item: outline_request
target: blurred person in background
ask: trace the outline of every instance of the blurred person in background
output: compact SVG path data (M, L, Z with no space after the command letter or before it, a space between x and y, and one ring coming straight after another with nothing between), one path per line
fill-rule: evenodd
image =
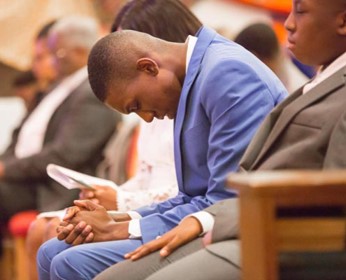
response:
M0 156L0 179L2 175L3 164L2 161L5 161L15 157L15 149L19 134L26 120L37 105L41 100L46 92L52 86L56 79L56 70L53 64L53 57L48 48L47 41L48 33L51 27L54 25L55 21L51 21L44 25L38 32L33 43L33 49L32 70L26 73L18 75L13 82L13 88L16 94L26 96L20 96L23 100L27 111L26 115L18 127L13 130L10 143L4 152ZM3 227L10 215L6 215L3 219L0 213L0 253L1 255ZM12 213L18 212L16 210ZM0 186L1 184L1 178L0 180Z
M294 66L291 60L287 55L287 54L281 46L277 36L273 28L267 23L254 23L241 30L234 39L235 42L241 45L254 54L268 66L281 80L289 92L292 92L307 82L308 78Z
M95 41L99 38L98 31L98 26L94 20L81 17L72 17L61 20L50 27L48 38L39 36L35 45L35 53L33 67L33 71L39 80L46 78L42 85L48 92L31 112L27 115L19 129L14 132L12 142L5 152L0 157L0 229L4 228L9 218L17 212L30 209L35 210L55 210L68 206L78 196L78 192L65 189L48 177L46 170L47 163L56 163L89 174L94 174L96 166L101 161L101 150L113 132L121 116L104 107L95 97L91 91L87 77L86 65L89 52ZM51 81L55 75L48 66L53 65L56 72L57 83L51 86ZM43 69L42 63L48 68Z

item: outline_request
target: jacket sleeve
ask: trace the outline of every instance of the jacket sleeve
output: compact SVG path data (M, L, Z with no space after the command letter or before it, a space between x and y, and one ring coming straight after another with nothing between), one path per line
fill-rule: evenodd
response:
M346 150L345 140L346 132L346 112L340 116L338 121L335 125L332 131L329 142L323 166L324 169L338 169L346 167L346 156L345 158Z
M214 226L212 232L212 243L214 243L230 239L233 239L237 237L239 233L239 205L238 198L231 198L218 202L204 210L214 216Z

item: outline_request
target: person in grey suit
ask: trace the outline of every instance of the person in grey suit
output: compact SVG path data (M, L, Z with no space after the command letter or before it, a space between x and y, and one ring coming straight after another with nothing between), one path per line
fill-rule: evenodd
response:
M344 143L346 132L346 0L337 0L326 4L325 0L294 0L292 10L285 23L288 34L288 47L299 60L306 64L321 67L314 79L291 95L274 109L264 122L247 149L240 163L241 171L288 169L337 169L346 167L346 147ZM96 277L97 280L118 279L144 279L151 280L166 279L239 279L241 270L239 258L238 221L237 199L229 199L217 203L201 212L184 219L178 226L161 237L142 246L125 256L128 260L113 266ZM207 231L203 238L199 236Z
M93 174L102 157L102 149L114 131L117 123L120 119L120 115L105 107L94 95L90 87L87 77L86 65L89 52L94 43L98 38L98 26L92 18L71 18L60 19L50 30L48 41L48 46L53 55L59 81L55 86L28 115L15 135L11 144L0 158L0 227L5 226L8 219L17 212L30 209L36 209L40 211L57 210L69 206L79 193L64 188L47 177L46 168L47 164L54 163L68 167L89 174Z

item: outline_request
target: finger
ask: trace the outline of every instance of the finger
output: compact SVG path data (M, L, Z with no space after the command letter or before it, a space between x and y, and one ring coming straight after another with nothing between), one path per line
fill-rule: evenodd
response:
M136 250L125 255L126 260L127 259L130 259L134 261L151 253L152 252L148 246L147 245L143 245Z
M160 255L163 257L165 257L169 255L179 247L180 247L185 244L188 243L189 240L184 240L186 239L182 238L178 235L175 235L173 239L166 244L160 251Z
M56 233L59 234L61 231L62 233L62 231L64 227L60 226L59 225L56 229Z
M83 231L87 225L84 221L82 221L78 223L70 233L66 236L65 241L67 244L73 244L73 243Z
M59 226L65 227L66 226L69 224L67 221L61 221L59 224Z
M94 239L94 233L92 232L90 232L86 238L85 241L85 243L91 243Z
M65 214L63 218L63 221L66 221L72 218L77 213L80 211L80 208L76 206L72 206L72 207L67 208Z
M73 246L85 243L86 239L92 230L92 227L90 225L86 225L85 227L79 235L73 240L72 244Z
M81 212L82 214L78 214L72 218L69 222L69 223L74 225L77 226L80 222L85 221L85 218L83 217L83 212Z
M60 222L60 223L56 228L56 233L59 234L68 224L68 222L64 221Z
M141 250L142 246L139 247L133 251L128 253L124 255L124 258L129 259L134 255L136 254Z
M160 238L155 240L154 240L143 245L136 249L136 250L125 255L125 258L133 260L136 260L141 258L147 255L160 249L166 245L168 241L164 238Z
M75 199L74 204L77 206L85 208L90 211L96 210L97 209L101 207L98 204L94 203L89 200L76 200Z
M80 199L84 200L82 199L89 199L94 197L95 195L94 191L87 189L81 189L81 190L79 195Z
M60 240L63 240L70 234L74 227L72 224L69 224L65 227L61 227L58 234L57 238Z
M93 198L89 200L96 204L100 204L100 203L99 199L95 198Z
M86 199L87 191L85 189L81 189L79 193L79 199L81 200Z
M160 256L165 257L166 257L172 253L173 252L168 249L170 248L165 247L161 249L160 252Z

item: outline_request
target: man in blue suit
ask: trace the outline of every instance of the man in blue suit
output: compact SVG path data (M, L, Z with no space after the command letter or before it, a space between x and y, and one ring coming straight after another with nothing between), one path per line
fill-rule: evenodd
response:
M208 28L203 27L198 33L196 37L190 36L185 43L172 43L155 38L143 33L132 31L121 31L113 33L100 40L94 47L90 55L88 66L90 83L96 96L109 106L124 114L134 112L149 123L154 118L162 119L167 116L175 119L174 135L175 147L175 160L179 191L177 196L162 203L138 209L134 212L109 216L104 208L89 201L77 201L75 206L70 208L65 217L65 223L59 229L59 239L67 241L63 242L54 239L46 243L41 247L38 258L40 279L56 279L91 278L111 265L124 259L124 255L141 245L160 236L178 224L184 217L207 207L218 201L236 195L224 189L224 177L231 171L235 171L242 155L260 123L273 107L285 97L286 91L276 76L260 61L240 46L227 40ZM93 241L97 243L70 246Z

